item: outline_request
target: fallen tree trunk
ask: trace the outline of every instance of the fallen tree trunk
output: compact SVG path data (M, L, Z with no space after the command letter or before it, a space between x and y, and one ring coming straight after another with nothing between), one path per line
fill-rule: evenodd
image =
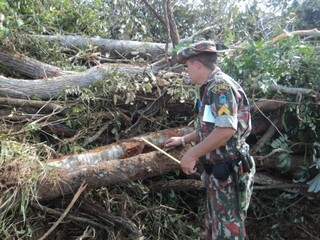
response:
M60 158L51 160L48 162L48 166L51 166L61 168L74 168L80 165L92 165L97 163L101 161L124 158L133 156L139 154L143 152L150 151L151 148L149 146L145 146L145 142L141 141L141 137L145 138L154 144L161 147L164 145L165 141L171 137L177 136L181 136L189 133L195 129L192 127L183 127L181 128L176 128L163 130L158 132L150 133L139 136L129 139L122 140L116 143L94 149L80 154L68 155ZM258 134L264 132L269 128L270 124L267 119L263 118L261 119L257 119L257 121L253 121L253 129L252 134Z
M64 91L69 88L82 87L86 87L98 81L104 80L109 74L114 73L127 74L133 76L138 74L142 75L146 72L145 68L127 65L106 64L94 67L84 72L75 74L56 77L48 79L38 79L33 81L20 79L8 78L0 76L0 96L14 97L21 98L27 98L36 97L42 99L46 99L55 98Z
M88 188L94 188L127 182L135 180L140 180L167 173L171 171L179 169L179 165L164 155L158 152L149 152L151 153L140 154L136 156L124 159L117 160L103 161L91 166L84 166L74 169L52 169L42 181L38 184L38 196L40 200L46 201L65 195L73 193L78 189L82 182L86 182L88 184ZM181 155L181 152L172 154L179 159Z
M143 42L127 40L121 40L105 39L98 37L94 37L90 38L81 36L59 35L31 35L30 37L35 39L53 43L59 43L61 46L69 48L86 48L90 46L95 46L99 47L102 53L109 53L117 55L123 57L128 57L137 55L141 55L143 57L149 57L153 59L165 54L165 44L163 43Z
M195 129L192 127L183 127L181 128L174 128L146 134L129 139L122 140L116 143L100 147L80 154L76 154L64 156L60 158L51 160L46 164L50 167L60 168L67 169L73 169L83 165L93 165L98 163L102 161L117 159L126 158L149 151L152 149L142 141L141 142L141 137L143 137L159 147L163 147L165 141L171 137L177 136L181 136L190 133ZM260 131L262 132L267 130L270 124L266 119L262 119L263 121L259 120L255 123L261 127L259 128L254 128L252 133L255 134L255 131ZM262 124L265 122L267 124Z
M22 75L29 77L33 79L48 78L55 77L67 74L70 74L70 72L63 71L63 70L55 66L50 65L28 57L22 54L15 53L11 53L4 51L0 51L0 64L11 70L12 72L16 72Z
M153 133L147 134L130 139L120 141L120 142L97 148L84 153L78 154L68 155L61 158L57 159L50 160L47 164L48 167L52 167L61 169L73 171L77 169L81 166L93 166L101 162L106 161L131 157L142 153L150 150L151 148L144 143L140 138L143 137L159 147L163 146L166 140L174 136L181 136L191 132L193 129L189 127L179 128L169 129Z

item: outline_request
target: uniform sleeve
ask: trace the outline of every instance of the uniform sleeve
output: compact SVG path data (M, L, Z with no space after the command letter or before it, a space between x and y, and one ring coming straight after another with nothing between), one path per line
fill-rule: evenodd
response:
M238 106L235 94L233 90L229 84L224 82L219 82L214 85L209 91L211 103L210 107L212 112L213 116L215 116L215 127L223 127L232 128L237 130L238 120L237 114Z

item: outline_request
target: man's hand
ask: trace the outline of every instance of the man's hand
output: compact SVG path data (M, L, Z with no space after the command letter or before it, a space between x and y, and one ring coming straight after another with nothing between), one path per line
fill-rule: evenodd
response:
M176 147L182 145L182 137L172 137L165 142L165 147L167 148L171 148Z
M197 169L196 170L196 166L195 168L197 162L199 158L194 155L193 152L192 148L186 152L182 158L180 164L181 167L183 172L188 175L195 173Z

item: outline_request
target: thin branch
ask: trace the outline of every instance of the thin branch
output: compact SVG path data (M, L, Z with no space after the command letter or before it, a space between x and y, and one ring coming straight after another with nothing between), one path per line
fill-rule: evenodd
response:
M320 32L316 27L315 29L305 30L299 30L291 32L289 32L285 31L285 32L277 36L272 39L272 43L275 43L286 39L290 37L297 36L303 37L304 36L320 37Z
M258 186L254 186L254 190L265 190L278 189L282 189L299 188L306 188L309 186L305 184L291 183L293 184L288 183L290 184L280 184L274 185Z
M51 227L39 240L43 240L47 238L56 228L63 220L67 215L71 209L74 205L77 200L80 196L82 192L86 189L87 185L83 183L82 183L78 190L74 196L72 200L63 213L59 218Z
M269 153L263 156L254 156L254 159L258 161L262 161L261 162L266 159L268 159L272 156L277 153L284 152L290 153L289 151L284 149L278 148L279 149L275 149Z
M183 39L179 42L182 43L193 42L197 37L208 33L214 30L215 27L214 26L211 26L204 28L198 31L191 36Z
M170 26L168 12L168 0L163 0L163 4L165 20L165 24L167 32L167 36L165 50L165 59L167 63L168 61L168 54L169 56L168 49L168 45L171 38L171 42L172 40Z
M275 126L280 122L277 120L276 119L273 126L272 124L265 133L254 146L251 152L254 154L260 151L263 146L268 142L269 142L272 137L273 137L276 132L276 128L274 126L275 124Z
M263 112L257 105L254 101L253 103L255 106L255 107L265 119L267 119L270 123L277 131L282 137L283 135L281 131L280 131L276 125L276 124L273 123L270 118L266 116Z
M101 127L93 136L86 138L86 139L83 144L84 147L93 142L100 137L100 136L104 131L108 129L108 128L112 122L113 121L110 121L108 122Z
M173 14L171 2L170 0L166 0L167 6L168 16L170 27L170 32L171 40L173 45L173 49L180 41L180 38L176 23L174 18L174 14Z
M98 227L107 231L109 231L111 230L107 227L101 224L87 218L75 216L70 214L67 214L69 215L65 218L81 223L88 224L92 226ZM52 215L59 216L60 216L64 213L61 211L49 208L45 206L39 205L35 205L34 203L33 207L37 209L41 210Z
M166 27L166 23L165 21L158 13L148 2L147 0L141 0L149 9L153 14L164 26L165 27Z

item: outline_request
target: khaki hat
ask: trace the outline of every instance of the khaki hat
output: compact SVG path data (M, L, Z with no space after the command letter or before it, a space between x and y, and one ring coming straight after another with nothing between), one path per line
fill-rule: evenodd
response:
M207 52L210 53L217 53L216 45L214 41L198 41L200 42L193 43L190 45L182 48L177 51L177 59L178 63L185 63L189 58L200 54L201 53Z

